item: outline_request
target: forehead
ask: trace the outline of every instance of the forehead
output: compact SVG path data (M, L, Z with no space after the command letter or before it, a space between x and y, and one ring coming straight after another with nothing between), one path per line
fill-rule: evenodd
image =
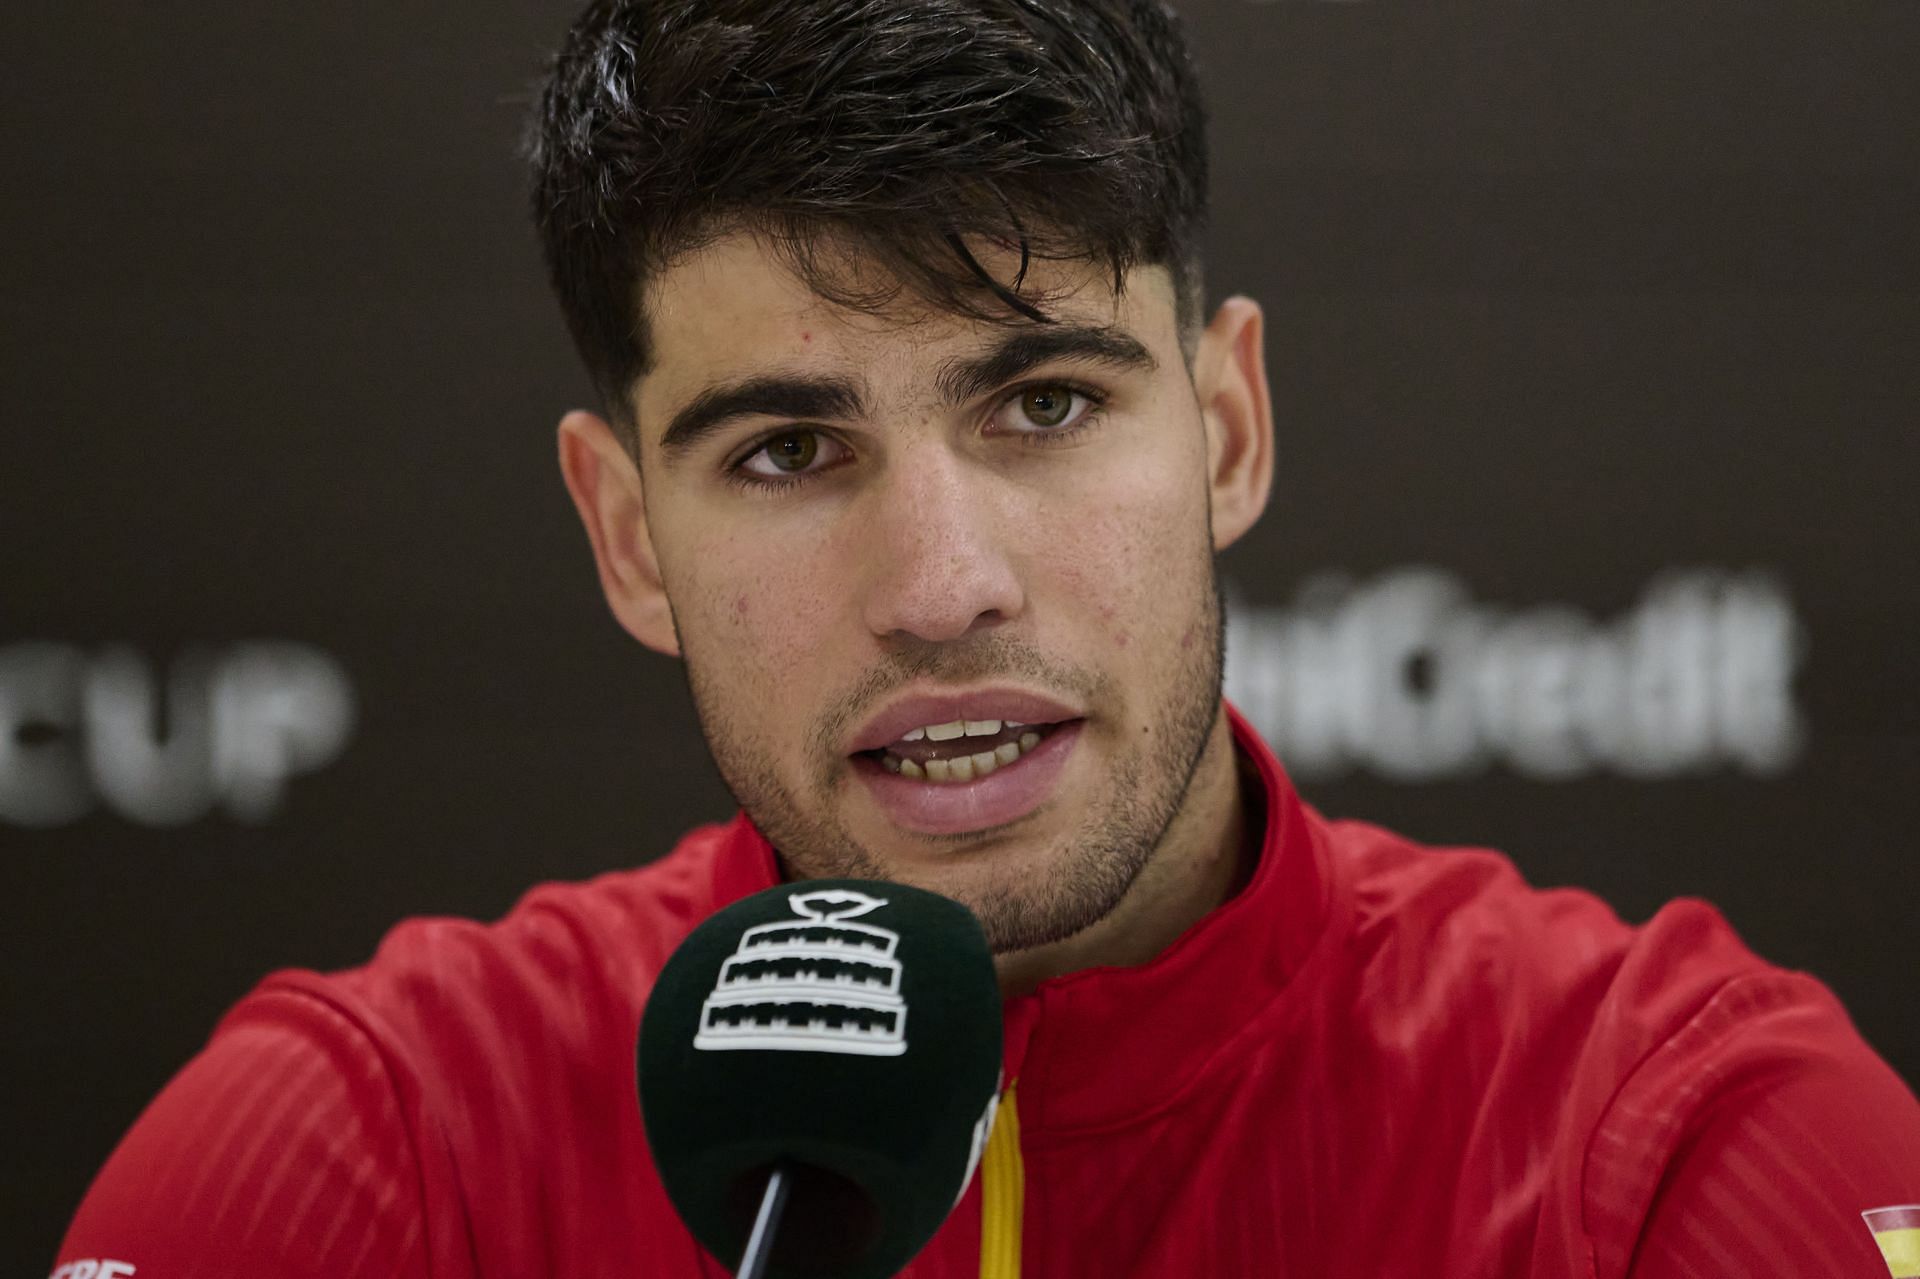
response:
M1008 325L963 317L930 307L904 290L886 307L872 313L837 304L814 293L775 251L750 234L729 235L675 262L654 279L643 300L652 354L651 369L636 385L634 399L641 423L655 422L712 385L774 370L854 374L880 391L903 393L930 383L939 366L955 355L984 348L1006 333ZM1044 308L1052 318L1124 330L1156 352L1179 349L1173 290L1169 272L1159 267L1136 268L1118 291L1106 270L1083 263L1034 262L1027 273L1028 290L1048 297ZM984 266L1006 279L1018 268L1017 255L981 255ZM854 276L856 289L869 283Z

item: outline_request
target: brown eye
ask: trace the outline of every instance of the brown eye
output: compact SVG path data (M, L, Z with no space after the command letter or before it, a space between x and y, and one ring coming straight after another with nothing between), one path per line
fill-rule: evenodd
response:
M1058 426L1064 421L1072 410L1074 395L1068 388L1056 386L1043 386L1030 389L1023 393L1020 404L1021 410L1028 420L1037 426L1046 427Z
M804 471L815 461L819 451L819 437L811 432L793 432L773 438L765 445L765 454L777 469L789 473Z
M732 466L731 473L742 484L759 484L782 488L809 482L853 460L852 452L830 432L816 428L795 426L761 438L751 452Z

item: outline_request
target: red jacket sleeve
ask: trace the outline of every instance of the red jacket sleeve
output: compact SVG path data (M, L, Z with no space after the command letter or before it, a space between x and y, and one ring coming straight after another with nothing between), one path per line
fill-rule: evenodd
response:
M230 1015L208 1046L155 1099L109 1158L85 1198L59 1252L55 1274L157 1276L224 1273L364 1279L428 1275L419 1166L389 1078L375 1049L347 1020L317 1001L278 1000Z
M1920 1274L1920 1269L1893 1263L1903 1254L1911 1259L1914 1236L1876 1235L1864 1212L1920 1203L1920 1103L1838 1016L1823 1043L1788 1071L1761 1070L1719 1096L1697 1116L1660 1182L1630 1269L1631 1279L1706 1279L1710 1277L1871 1279Z

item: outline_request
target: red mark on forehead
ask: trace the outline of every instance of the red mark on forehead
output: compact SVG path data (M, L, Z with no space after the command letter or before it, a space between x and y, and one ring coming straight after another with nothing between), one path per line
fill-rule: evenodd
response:
M811 339L811 333L802 331L801 338L804 343L810 343Z

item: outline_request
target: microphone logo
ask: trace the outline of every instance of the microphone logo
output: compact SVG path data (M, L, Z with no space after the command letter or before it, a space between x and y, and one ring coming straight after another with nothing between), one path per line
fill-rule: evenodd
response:
M823 1052L869 1056L904 1055L907 1006L900 994L901 964L895 955L900 938L895 931L856 920L886 905L886 901L848 888L793 892L787 902L798 918L746 928L703 1006L694 1048L709 1051L748 1050Z

